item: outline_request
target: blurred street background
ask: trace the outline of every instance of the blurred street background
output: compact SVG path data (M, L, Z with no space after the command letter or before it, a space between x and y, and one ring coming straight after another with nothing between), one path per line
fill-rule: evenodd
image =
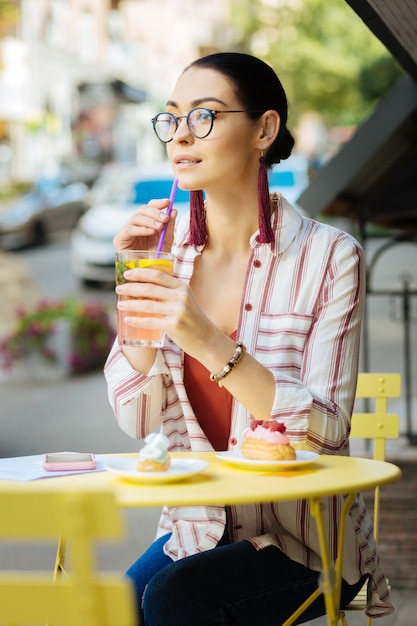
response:
M163 109L178 75L193 59L213 51L235 50L259 55L276 69L287 91L290 108L289 125L296 138L294 156L271 172L271 188L280 191L302 211L297 199L342 151L409 71L411 63L401 63L364 24L351 6L370 8L375 2L335 0L182 0L104 0L0 0L0 457L40 454L46 451L75 450L102 453L137 451L140 444L124 435L117 426L108 401L102 366L114 333L113 236L135 206L157 196L167 197L172 175L165 161L164 149L153 134L150 119ZM408 222L399 227L377 219L364 225L353 212L342 210L348 194L340 195L335 212L313 215L355 234L364 244L369 272L367 305L361 353L361 371L401 372L403 383L402 396L388 407L401 416L401 438L389 445L389 458L403 467L404 481L387 494L393 529L384 547L398 610L394 617L381 620L381 626L411 626L415 623L417 576L417 375L417 241ZM102 550L103 566L125 569L153 539L159 510L127 511L127 538L122 550ZM74 349L78 360L68 360L71 340L66 323L75 319L82 342ZM13 547L0 545L0 561L18 564L20 558ZM58 357L52 368L42 361L35 346L41 344ZM53 562L54 554L31 551L33 566ZM370 158L364 177L373 181L382 161ZM8 339L21 328L25 319L26 330L12 346ZM178 211L187 210L187 196L177 196ZM407 206L415 213L417 196L407 196ZM406 22L412 42L416 16ZM39 331L48 319L50 324L46 339ZM363 623L363 616L348 619L352 626ZM68 302L70 319L58 311ZM392 10L389 0L378 4ZM73 305L87 307L74 312ZM414 127L406 132L413 139Z

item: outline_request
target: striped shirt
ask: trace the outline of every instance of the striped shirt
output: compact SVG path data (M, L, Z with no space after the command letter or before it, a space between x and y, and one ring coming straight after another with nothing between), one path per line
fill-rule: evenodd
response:
M279 194L275 199L277 207L271 217L275 240L273 244L259 244L255 234L250 238L251 254L244 285L236 339L243 342L248 352L275 375L275 393L271 417L284 423L291 442L297 447L325 454L349 455L349 432L356 387L361 323L365 289L363 251L354 238L344 232L302 216ZM168 337L148 375L141 374L132 368L117 344L113 346L105 367L110 401L121 429L133 438L142 439L151 432L160 430L169 437L171 450L208 451L212 448L191 407L183 381L183 353ZM229 512L229 531L233 541L248 539L258 549L274 544L292 559L318 571L322 568L316 527L307 501L232 506ZM367 611L369 615L380 616L392 613L388 589L373 537L371 522L362 499L359 495L348 514L342 576L352 585L366 572L371 576L371 592ZM164 507L156 536L173 532L164 550L174 560L215 547L224 532L226 516L223 506ZM184 217L177 226L174 245L176 276L187 282L191 279L195 259L204 248L189 245L188 219ZM336 558L339 515L343 501L343 497L328 497L322 503L331 558ZM232 406L231 424L228 450L240 450L242 434L252 419L246 408L234 399Z

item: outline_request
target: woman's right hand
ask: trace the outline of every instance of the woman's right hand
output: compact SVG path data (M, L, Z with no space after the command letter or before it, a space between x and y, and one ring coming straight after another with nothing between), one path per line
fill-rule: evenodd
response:
M174 208L169 218L163 211L169 204L169 199L162 199L160 200L152 200L146 205L141 205L138 209L126 222L114 238L113 244L116 251L125 250L154 250L157 248L160 235L165 223L169 222L164 244L163 251L171 251L173 240L173 233L175 220L177 213Z

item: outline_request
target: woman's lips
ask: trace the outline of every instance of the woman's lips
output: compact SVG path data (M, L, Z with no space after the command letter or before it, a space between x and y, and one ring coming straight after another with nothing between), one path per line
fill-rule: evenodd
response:
M174 161L175 165L184 166L194 165L200 162L200 160L196 158L186 155L179 155L175 157L174 156Z

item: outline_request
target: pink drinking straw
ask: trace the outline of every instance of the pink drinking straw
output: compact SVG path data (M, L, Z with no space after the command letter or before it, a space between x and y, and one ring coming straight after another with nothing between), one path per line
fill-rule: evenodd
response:
M169 217L171 214L176 194L178 185L178 180L174 179L171 189L170 194L169 201L169 205L166 213ZM169 222L167 222L162 229L158 244L157 251L157 258L162 250L164 243L165 238L168 225Z

